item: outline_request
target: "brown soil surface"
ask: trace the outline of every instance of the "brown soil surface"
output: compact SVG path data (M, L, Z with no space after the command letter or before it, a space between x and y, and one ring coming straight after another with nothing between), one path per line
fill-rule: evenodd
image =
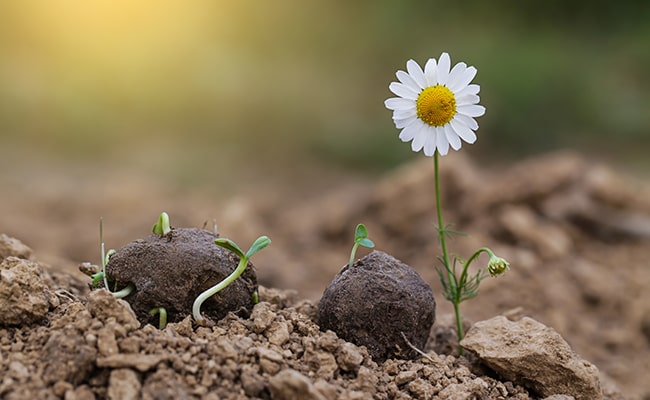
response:
M32 246L37 260L45 261L44 281L52 294L44 321L16 327L0 327L0 395L4 398L125 398L139 392L143 398L289 398L294 389L308 398L366 398L370 392L377 398L538 398L521 387L503 380L455 355L449 327L453 325L450 306L443 298L434 265L439 251L435 236L432 162L428 158L406 166L378 182L344 183L312 197L280 190L263 197L251 190L236 198L217 199L198 193L174 192L155 182L131 176L64 179L56 175L44 179L23 171L19 176L2 176L0 230ZM484 280L478 297L461 305L467 325L498 315L529 316L557 330L578 354L598 367L609 398L622 398L615 386L629 399L650 399L650 186L572 153L558 153L516 164L506 169L485 170L459 153L442 158L442 180L446 223L470 235L450 241L451 251L466 257L476 248L487 245L511 262L511 270L501 278ZM162 210L169 212L173 226L202 226L216 219L221 234L245 245L261 234L269 235L274 243L254 258L259 280L264 289L250 318L229 316L210 329L193 327L188 318L161 331L152 326L133 327L126 310L86 290L87 278L77 270L78 261L98 261L97 218L103 215L106 246L118 248L135 239L145 237ZM425 358L374 362L365 349L319 331L314 322L315 302L347 260L356 223L365 223L377 248L414 267L433 288L439 308ZM293 297L278 289L298 290ZM113 309L122 310L120 315L110 315ZM32 177L42 184L34 187Z

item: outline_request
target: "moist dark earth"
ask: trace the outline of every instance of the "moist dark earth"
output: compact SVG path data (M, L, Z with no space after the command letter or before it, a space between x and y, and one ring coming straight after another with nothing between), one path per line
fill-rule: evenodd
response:
M459 356L454 338L452 309L442 296L435 268L440 249L436 240L432 162L425 158L373 181L343 182L313 196L232 194L218 200L200 193L173 192L154 181L122 176L115 181L91 179L71 185L58 176L21 175L21 180L2 175L5 193L0 201L0 229L5 233L2 266L3 307L0 328L0 397L10 399L192 398L201 399L279 398L568 399L572 397L542 395L523 382L512 382L485 365L475 355ZM466 256L485 245L510 262L511 270L502 277L483 281L478 297L461 304L468 335L474 325L504 314L504 321L537 321L560 334L575 353L599 370L600 387L605 399L650 399L650 187L646 182L588 158L562 151L499 168L485 168L460 153L444 157L441 172L445 221L468 235L449 242L450 252ZM115 299L102 290L89 291L89 279L78 271L79 262L99 263L96 221L104 217L106 245L117 249L146 236L161 210L169 212L173 226L200 227L216 221L220 235L247 244L262 233L270 236L274 243L254 257L261 298L249 316L229 314L212 327L195 326L190 317L180 318L163 330L140 322L127 302ZM365 223L378 249L413 267L432 288L437 300L436 320L428 341L413 360L375 360L364 346L357 346L317 326L317 303L327 286L346 263L356 223Z
M196 228L173 228L168 234L162 236L153 234L131 242L111 256L106 266L106 273L118 286L111 290L116 291L132 283L135 287L135 293L124 298L131 306L142 323L155 323L157 316L151 316L149 311L159 307L165 308L170 322L178 322L186 317L191 312L194 299L204 291L220 282L236 269L239 259L232 253L214 244L217 235L207 230ZM254 266L250 263L239 278L220 292L206 300L200 310L206 317L216 320L223 318L231 311L241 315L249 315L254 305L253 296L257 290L257 281Z
M374 251L349 266L345 266L334 278L323 294L318 304L317 322L322 330L332 330L341 338L366 347L374 360L383 361L389 358L412 358L416 355L407 342L418 348L424 348L434 322L436 305L434 295L429 285L410 267L382 251Z

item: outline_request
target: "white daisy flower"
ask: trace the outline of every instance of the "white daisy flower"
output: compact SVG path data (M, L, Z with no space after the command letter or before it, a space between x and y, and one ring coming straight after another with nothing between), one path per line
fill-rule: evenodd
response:
M447 155L450 146L455 150L459 150L463 141L472 144L477 138L474 131L479 128L475 118L485 114L485 107L478 105L480 85L470 83L477 73L477 69L462 62L450 69L451 62L448 53L442 53L437 63L433 57L427 61L423 70L413 59L406 62L407 72L399 70L396 75L399 82L391 82L389 90L399 97L390 98L385 101L385 106L393 112L393 119L397 129L402 129L399 138L404 142L412 141L411 145L414 152L418 152L423 149L426 156L433 156L436 150L442 155Z

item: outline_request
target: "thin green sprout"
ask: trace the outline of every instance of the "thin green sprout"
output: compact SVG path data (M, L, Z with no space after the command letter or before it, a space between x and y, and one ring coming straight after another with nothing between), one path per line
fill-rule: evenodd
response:
M99 223L100 235L100 245L102 268L100 272L92 275L93 285L96 286L103 280L105 289L109 291L115 298L123 298L129 295L135 290L135 286L131 283L126 287L118 291L114 292L111 291L108 284L108 278L106 272L106 267L110 258L116 252L113 248L107 251L109 252L105 252L105 246L103 238L103 218L100 217Z
M119 298L123 298L127 296L132 293L135 289L134 283L130 283L129 285L124 288L120 290L115 292L111 292L114 297Z
M105 253L105 246L103 238L103 218L100 217L99 225L100 233L100 245L101 253L102 271L102 276L104 284L104 286L108 291L108 281L106 273L107 256Z
M163 307L157 307L149 311L149 315L155 316L157 313L159 316L159 329L162 329L161 330L165 328L167 323L167 313L165 308Z
M230 275L217 284L201 293L195 300L193 304L192 311L194 319L198 322L205 321L200 312L201 305L210 297L222 290L229 285L241 275L247 266L250 257L270 244L271 240L266 236L260 236L251 246L249 250L244 254L242 250L234 242L229 239L222 238L215 240L215 244L226 249L231 251L237 255L240 259L238 266ZM253 298L255 301L255 293Z
M375 246L374 242L368 238L368 232L366 226L363 224L357 224L355 231L354 243L351 252L348 265L352 267L354 262L357 249L360 245L367 248L374 248Z

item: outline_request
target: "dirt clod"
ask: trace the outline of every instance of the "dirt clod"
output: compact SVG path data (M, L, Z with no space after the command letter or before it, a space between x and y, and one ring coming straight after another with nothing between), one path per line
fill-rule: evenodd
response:
M379 251L374 251L351 266L345 266L335 277L323 294L318 307L318 319L321 329L334 331L342 338L359 345L366 346L373 359L381 361L391 357L408 358L415 357L417 353L403 340L402 332L416 348L424 348L432 325L435 319L435 302L431 288L412 268L389 255Z
M526 316L518 321L509 321L503 315L485 321L477 322L461 342L464 348L477 354L479 358L500 375L514 382L518 382L532 391L544 396L559 395L571 395L577 400L595 400L602 399L598 369L592 364L582 359L574 353L564 339L554 330Z
M42 278L42 271L40 265L34 262L13 256L7 256L0 264L0 325L13 325L30 324L42 320L48 311L51 294Z
M170 322L179 322L191 313L194 300L201 293L225 278L236 269L239 261L238 257L214 244L217 235L205 230L194 228L175 228L166 236L153 235L131 242L111 256L106 268L107 274L111 280L118 282L121 288L130 283L135 285L136 291L124 298L131 306L142 323L157 324L157 316L150 316L149 311L158 307L165 307ZM223 290L204 302L201 309L203 315L216 321L226 316L229 311L248 313L254 307L253 294L257 289L257 278L253 267L250 263L242 275Z

